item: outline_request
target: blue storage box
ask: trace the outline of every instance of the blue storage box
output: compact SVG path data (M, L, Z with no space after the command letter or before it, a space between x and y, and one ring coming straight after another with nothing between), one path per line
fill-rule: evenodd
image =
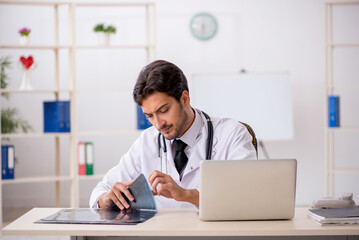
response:
M70 132L71 127L70 120L70 101L48 101L43 103L44 115L44 132Z
M152 126L152 125L147 118L143 113L142 109L141 107L137 105L137 128L140 130L148 129L147 128Z

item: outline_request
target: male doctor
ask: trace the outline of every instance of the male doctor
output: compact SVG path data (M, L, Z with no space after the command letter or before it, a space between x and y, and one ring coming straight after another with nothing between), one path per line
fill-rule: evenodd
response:
M122 210L130 208L129 204L122 195L126 195L130 202L135 200L127 188L142 172L147 177L155 196L157 207L176 208L192 207L199 206L199 169L200 161L206 159L209 131L207 118L205 113L191 107L187 80L180 68L169 62L161 60L157 60L144 67L139 75L133 91L133 97L153 126L143 131L139 137L133 144L127 153L123 155L119 163L109 171L93 190L90 199L90 207L108 207L114 203ZM211 159L219 160L240 159L256 159L256 151L252 143L252 137L244 125L235 120L222 118L211 118L210 120L213 125L213 142L211 152Z

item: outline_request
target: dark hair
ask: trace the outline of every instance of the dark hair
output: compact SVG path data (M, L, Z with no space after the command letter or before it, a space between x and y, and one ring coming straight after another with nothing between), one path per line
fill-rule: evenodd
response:
M134 87L133 94L134 101L140 106L141 106L144 99L155 92L160 92L165 93L173 97L179 102L183 91L185 90L189 92L187 80L181 69L172 63L162 60L158 60L149 64L142 69L137 79L137 81Z

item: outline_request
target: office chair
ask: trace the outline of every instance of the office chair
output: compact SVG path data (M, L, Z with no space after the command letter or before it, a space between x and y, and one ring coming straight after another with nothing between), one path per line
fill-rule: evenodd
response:
M257 142L256 136L252 128L247 124L239 121L239 123L243 124L247 129L251 135L252 137L252 143L256 151L256 154L258 158Z

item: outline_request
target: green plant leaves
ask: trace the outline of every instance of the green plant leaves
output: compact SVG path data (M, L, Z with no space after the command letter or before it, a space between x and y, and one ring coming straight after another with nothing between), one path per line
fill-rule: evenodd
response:
M102 23L98 24L93 28L94 33L95 32L101 32L110 33L108 34L112 33L115 34L116 32L116 27L112 26L114 25L108 25L106 28L105 25Z
M18 130L22 129L22 132L26 133L30 130L33 130L32 126L25 120L21 117L17 109L15 108L4 108L2 109L1 110L1 129L2 133L14 133L18 132ZM5 56L0 58L0 75L1 89L5 89L8 85L8 81L9 77L7 75L5 71L7 68L11 67L11 60L9 56ZM10 97L9 93L1 93L1 96L5 98L8 101Z

